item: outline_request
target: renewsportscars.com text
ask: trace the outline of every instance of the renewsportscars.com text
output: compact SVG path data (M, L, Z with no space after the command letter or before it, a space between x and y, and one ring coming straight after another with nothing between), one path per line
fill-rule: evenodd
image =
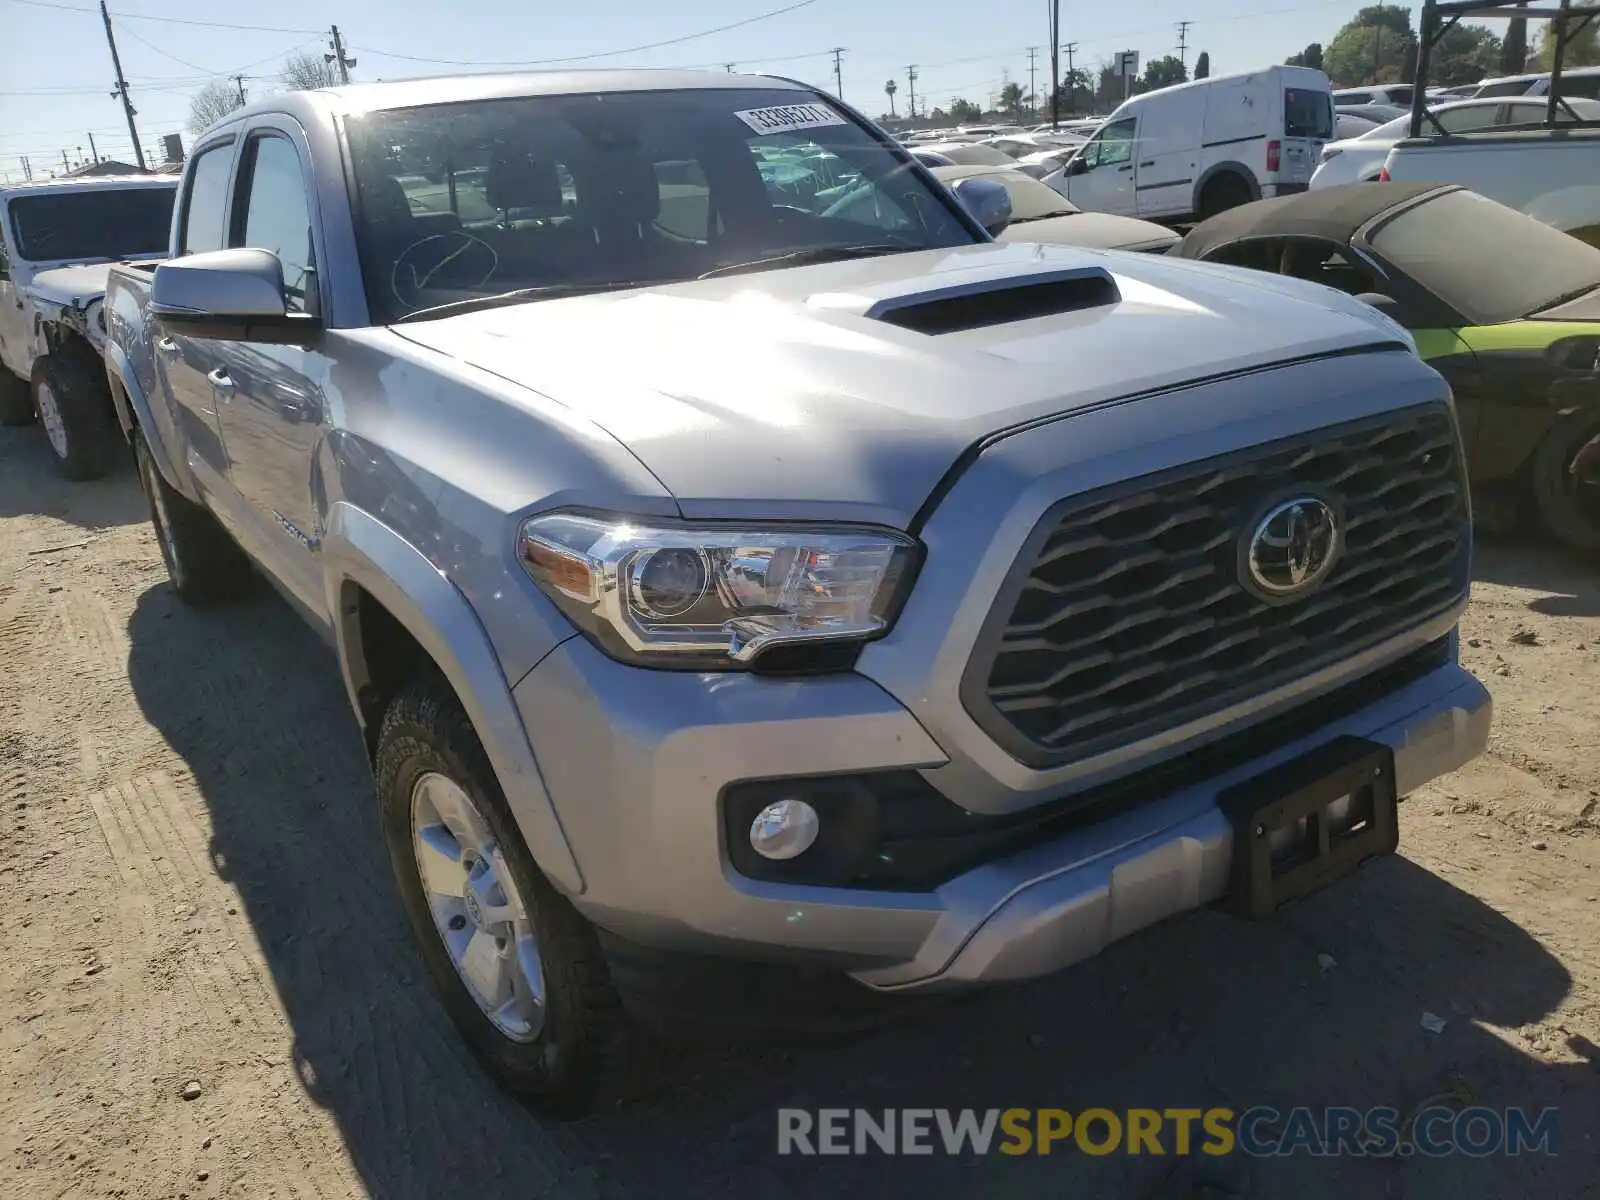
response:
M1081 1153L1093 1156L1117 1154L1154 1155L1346 1156L1553 1155L1557 1152L1559 1113L1553 1107L1540 1110L1442 1107L1426 1107L1407 1119L1396 1108L1302 1107L1281 1110L1261 1105L1237 1112L1230 1108L1064 1109L778 1109L778 1152L782 1155L956 1155Z

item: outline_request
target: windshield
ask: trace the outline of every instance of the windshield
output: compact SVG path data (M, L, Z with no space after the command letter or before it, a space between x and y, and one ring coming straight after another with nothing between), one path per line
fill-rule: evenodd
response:
M1284 135L1289 138L1330 139L1333 134L1334 110L1331 95L1327 92L1291 88L1284 91Z
M763 88L565 95L482 101L375 112L350 120L350 145L359 200L357 226L368 297L377 320L386 322L425 308L533 287L571 291L693 279L713 269L805 251L873 245L912 250L966 245L978 240L951 208L887 147L814 94Z
M176 180L171 186L55 192L13 196L8 205L19 258L32 262L105 260L164 255L167 251L176 186Z
M1464 315L1472 325L1485 325L1519 319L1573 295L1600 286L1600 249L1475 193L1454 190L1414 206L1383 224L1371 238L1372 248Z

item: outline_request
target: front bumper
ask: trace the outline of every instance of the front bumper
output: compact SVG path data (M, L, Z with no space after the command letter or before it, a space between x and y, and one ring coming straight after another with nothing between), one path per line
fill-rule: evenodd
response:
M1306 728L1246 764L1126 808L1066 835L970 870L927 892L892 892L757 882L732 870L716 800L724 786L745 779L922 768L937 787L945 754L908 710L875 683L859 675L787 681L743 675L699 675L643 670L612 662L579 637L565 643L519 683L514 693L544 779L588 886L572 900L597 925L628 940L665 950L828 965L882 990L933 990L1041 976L1092 955L1117 938L1222 896L1231 866L1230 828L1215 799L1227 786L1343 733L1365 737L1392 747L1401 794L1464 764L1485 748L1492 713L1488 692L1450 656L1447 663L1353 713Z

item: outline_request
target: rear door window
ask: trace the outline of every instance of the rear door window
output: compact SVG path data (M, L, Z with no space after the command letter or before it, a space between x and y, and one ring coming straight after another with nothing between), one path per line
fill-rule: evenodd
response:
M1449 108L1435 114L1439 122L1444 128L1446 132L1455 133L1491 127L1499 123L1497 119L1501 105L1476 105L1471 107ZM1430 132L1428 124L1424 122L1424 133Z
M1523 95L1527 93L1530 83L1525 80L1488 84L1484 85L1475 94L1475 98L1513 96Z
M1600 74L1565 77L1560 81L1559 94L1563 97L1600 98Z
M1291 88L1284 91L1284 137L1329 140L1333 134L1333 107L1330 94L1326 92Z

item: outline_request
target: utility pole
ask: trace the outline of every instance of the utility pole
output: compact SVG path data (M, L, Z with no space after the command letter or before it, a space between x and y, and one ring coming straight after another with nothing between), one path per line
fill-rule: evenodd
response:
M96 146L93 133L89 132L87 135L91 150L91 156L95 165L101 161Z
M1033 107L1035 116L1037 115L1037 102L1035 68L1036 53L1038 48L1030 46L1028 50L1029 58L1029 75L1030 79L1029 96L1030 103Z
M916 98L915 85L917 77L917 71L916 64L907 66L909 91L908 100L908 115L915 120L916 114Z
M127 82L123 74L112 28L112 24L105 0L100 0L100 9L116 76L115 90L110 93L113 98L120 98L123 105L137 164L141 171L147 168L135 122L136 111L129 98Z
M324 60L337 66L341 83L350 84L349 69L357 66L357 59L345 56L341 35L337 25L332 25L331 30L331 39L330 43L333 53L324 55Z
M837 47L832 50L834 61L834 70L836 85L836 96L842 99L842 56L846 49Z
M1052 0L1049 12L1049 27L1052 83L1050 100L1051 122L1052 130L1057 129L1059 122L1059 102L1060 68L1059 57L1060 49L1059 40L1060 23L1059 0Z
M233 76L237 86L240 105L242 106L247 103L247 99L244 84L244 77L241 73Z
M61 152L63 162L64 172L70 172L72 168L68 156L67 151L63 148Z
M21 156L21 162L25 180L32 181L33 177L31 168L31 164L28 156Z
M1075 80L1074 57L1078 44L1074 42L1069 42L1062 47L1067 56L1067 81L1069 113L1075 115Z
M1186 38L1187 30L1194 22L1187 20L1176 22L1176 27L1178 31L1178 46L1180 61L1184 65L1186 74L1186 57L1187 43Z

